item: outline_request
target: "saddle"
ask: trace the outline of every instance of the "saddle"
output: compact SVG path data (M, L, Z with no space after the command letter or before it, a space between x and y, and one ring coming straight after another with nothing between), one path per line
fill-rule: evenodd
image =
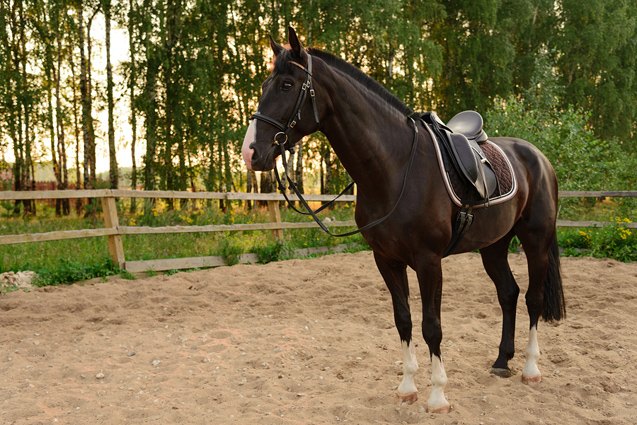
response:
M480 204L488 204L490 199L495 195L498 188L498 181L493 167L480 145L487 141L488 137L483 128L483 120L481 115L474 111L465 111L456 115L445 125L434 112L425 112L418 117L432 130L440 147L447 173L454 172L468 186L469 190L464 190L461 202L463 206L472 206Z
M497 204L508 201L517 193L517 186L512 166L502 149L489 140L483 129L483 120L480 114L474 111L465 111L456 115L445 125L435 113L431 112L413 114L411 118L421 120L432 136L444 182L451 199L459 208L452 226L451 239L443 255L448 256L455 248L474 220L473 209Z

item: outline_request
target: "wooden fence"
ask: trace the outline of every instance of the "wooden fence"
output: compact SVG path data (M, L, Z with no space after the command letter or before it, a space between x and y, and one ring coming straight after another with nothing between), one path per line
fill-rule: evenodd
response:
M131 272L171 270L225 265L224 258L216 256L150 260L144 261L126 261L122 237L128 235L186 233L202 233L236 231L271 231L275 237L281 239L285 229L302 229L318 227L314 222L282 222L279 206L284 197L279 194L196 192L115 190L104 189L100 190L0 191L0 200L38 200L91 198L100 199L103 213L104 227L95 229L70 230L14 235L0 235L0 245L105 236L108 238L108 249L113 262L121 268ZM163 226L159 227L139 226L120 226L116 203L117 198L177 199L206 200L245 201L249 200L267 202L271 222L243 224L216 224L200 226ZM325 202L334 198L330 195L305 195L306 199L311 202ZM355 226L354 220L347 221L333 221L328 224L332 227ZM257 257L252 254L244 254L239 261L244 263L255 262ZM355 202L355 195L342 195L337 202ZM325 249L310 250L300 252L314 253ZM290 200L297 200L296 196L290 196Z
M155 271L218 266L225 264L222 257L196 257L139 261L126 261L122 238L126 235L223 232L228 231L272 231L275 237L282 238L285 229L317 228L315 222L282 222L279 206L284 199L282 195L274 193L267 194L241 193L154 191L116 190L57 190L35 191L0 191L0 201L94 198L101 200L103 213L104 227L95 229L70 230L28 234L8 235L0 235L0 245L107 236L109 253L114 263L128 272ZM120 226L116 203L116 198L151 198L240 201L266 201L272 221L263 223L193 226L165 226L159 227L137 226ZM559 198L588 197L637 197L637 191L562 191ZM601 227L611 224L607 222L558 220L557 225L563 227ZM334 195L308 195L306 199L312 202L325 202L333 199ZM352 219L348 221L333 221L328 224L332 227L350 227L356 225ZM245 254L240 258L240 262L256 262L256 257L252 254ZM342 195L337 202L354 202L356 198L354 195ZM637 228L637 223L627 223L626 227ZM297 200L296 196L290 196L290 200Z

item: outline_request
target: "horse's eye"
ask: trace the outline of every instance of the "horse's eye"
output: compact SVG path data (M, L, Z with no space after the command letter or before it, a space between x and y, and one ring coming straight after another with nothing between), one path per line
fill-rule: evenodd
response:
M288 81L284 81L282 84L281 89L284 91L288 91L292 88L293 84L292 82Z

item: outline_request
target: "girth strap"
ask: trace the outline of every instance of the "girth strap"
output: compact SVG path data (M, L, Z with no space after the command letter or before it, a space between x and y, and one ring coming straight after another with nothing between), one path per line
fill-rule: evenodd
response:
M442 257L448 256L451 252L457 245L468 230L473 222L474 217L472 213L472 207L468 206L464 206L458 213L455 221L452 227L452 237Z

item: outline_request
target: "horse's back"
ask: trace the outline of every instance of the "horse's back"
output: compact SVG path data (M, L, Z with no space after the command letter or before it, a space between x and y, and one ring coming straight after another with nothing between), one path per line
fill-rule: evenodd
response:
M558 183L555 172L548 158L534 145L530 142L519 138L503 137L496 137L489 139L503 150L511 162L515 172L518 186L518 199L525 206L522 214L527 221L541 227L547 225L554 226L557 215Z
M530 142L523 139L508 137L494 137L489 139L503 150L512 164L518 179L527 180L533 179L538 183L544 184L549 183L556 188L557 181L554 169L546 156L534 145Z

